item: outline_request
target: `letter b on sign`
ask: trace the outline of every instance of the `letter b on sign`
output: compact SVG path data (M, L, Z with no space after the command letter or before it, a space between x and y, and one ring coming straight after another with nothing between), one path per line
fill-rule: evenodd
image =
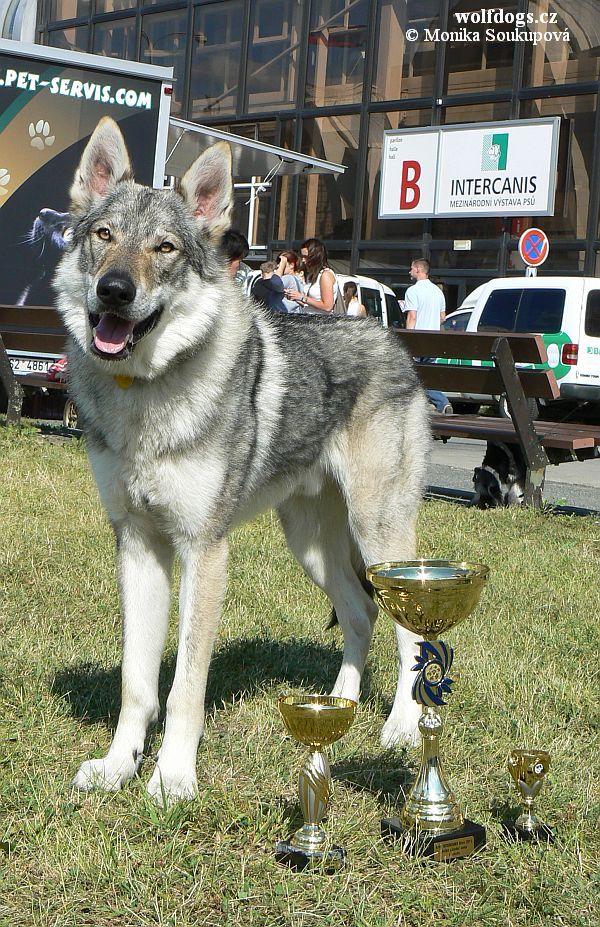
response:
M419 203L421 194L418 182L421 176L421 167L418 161L408 160L402 163L399 206L401 210L405 210L414 209Z

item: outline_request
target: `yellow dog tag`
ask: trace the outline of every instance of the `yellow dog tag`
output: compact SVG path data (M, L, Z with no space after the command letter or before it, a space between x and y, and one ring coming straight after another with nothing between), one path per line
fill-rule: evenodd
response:
M133 376L123 375L115 375L114 379L118 386L122 389L127 389L133 384L134 380Z

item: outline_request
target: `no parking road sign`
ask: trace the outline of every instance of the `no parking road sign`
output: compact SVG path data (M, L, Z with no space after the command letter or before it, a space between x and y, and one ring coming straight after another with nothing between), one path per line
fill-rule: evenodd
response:
M543 230L536 228L530 228L523 233L519 240L518 249L520 257L529 268L536 268L545 262L549 254L549 243L547 235Z

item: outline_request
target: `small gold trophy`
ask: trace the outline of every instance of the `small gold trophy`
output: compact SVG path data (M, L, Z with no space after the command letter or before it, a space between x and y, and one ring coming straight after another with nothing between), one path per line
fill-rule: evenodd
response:
M542 750L526 749L513 749L509 755L508 760L508 769L518 791L523 809L522 814L513 821L502 821L503 832L515 840L542 840L552 843L555 838L553 830L547 825L541 822L533 812L533 804L543 785L544 780L550 767L550 756L548 752Z
M401 626L421 636L420 652L413 670L417 671L412 690L413 699L424 707L418 725L422 736L422 756L419 770L399 818L383 819L382 836L402 840L406 851L444 861L469 855L485 845L486 835L484 826L465 819L445 777L439 754L439 739L443 726L441 717L436 708L445 704L444 697L450 692L453 681L449 675L453 660L453 650L437 636L467 618L477 604L489 574L489 567L479 564L441 560L418 560L377 564L367 568L367 578L373 586L379 605Z
M331 773L327 758L322 748L335 742L343 736L352 724L357 706L355 701L338 697L319 695L287 695L279 699L278 706L288 732L297 740L311 749L299 776L299 801L305 823L289 841L280 841L276 847L276 860L296 870L301 870L316 863L324 863L326 868L338 869L344 866L346 854L342 848L332 844L320 824L327 812L331 790Z

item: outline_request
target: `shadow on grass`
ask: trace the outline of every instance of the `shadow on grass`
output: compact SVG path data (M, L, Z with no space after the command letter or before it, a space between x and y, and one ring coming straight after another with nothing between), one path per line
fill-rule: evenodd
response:
M329 645L315 644L299 639L276 641L261 637L252 637L226 642L215 650L210 666L206 699L206 712L217 709L243 695L252 695L271 685L286 683L292 687L327 692L332 686L341 662L340 648L333 643ZM73 716L91 724L103 722L115 728L120 705L120 666L107 669L96 664L83 663L56 673L51 686L52 693L67 701ZM162 662L159 683L159 699L163 710L175 671L175 655L171 654ZM366 670L364 680L364 691L369 691L369 674Z
M347 787L359 792L367 792L376 796L383 802L388 801L397 802L401 805L404 801L404 796L414 781L417 772L418 764L413 755L414 751L404 748L398 748L391 750L383 750L334 764L332 768L333 778L344 782Z

